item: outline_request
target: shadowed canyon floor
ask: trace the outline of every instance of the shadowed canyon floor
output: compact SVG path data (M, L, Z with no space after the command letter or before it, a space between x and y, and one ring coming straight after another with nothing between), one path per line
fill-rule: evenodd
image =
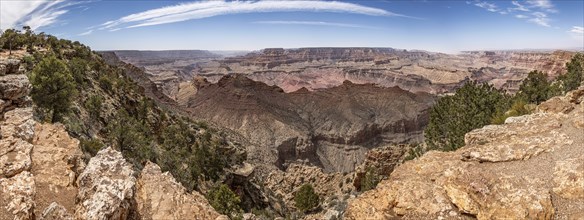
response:
M305 89L290 93L285 93L280 88L251 80L243 75L238 74L224 77L215 84L209 83L202 79L196 82L197 93L191 96L186 107L194 117L199 117L235 131L241 134L255 145L248 150L249 159L260 164L274 164L283 169L286 163L298 160L306 160L312 164L322 167L327 171L350 172L363 161L364 154L368 149L390 144L417 142L422 140L422 130L428 120L427 111L434 100L434 96L424 93L411 93L397 87L385 88L369 84L359 85L346 81L340 86L311 92Z

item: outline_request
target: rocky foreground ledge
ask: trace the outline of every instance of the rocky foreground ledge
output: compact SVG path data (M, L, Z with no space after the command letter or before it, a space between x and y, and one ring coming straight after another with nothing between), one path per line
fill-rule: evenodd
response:
M454 152L444 152L432 151L417 159L405 163L396 168L387 180L382 181L375 189L367 192L350 201L344 217L348 219L389 219L395 217L401 217L408 219L582 219L584 215L584 86L561 97L555 97L539 105L536 113L507 119L504 125L490 125L465 134L465 146Z
M28 79L20 68L18 60L0 60L0 154L0 219L52 219L56 220L79 219L228 219L215 211L203 196L197 192L189 193L168 173L163 173L156 164L148 163L138 175L130 163L126 162L121 153L111 148L101 150L85 164L78 140L69 136L62 124L41 124L34 121L29 94L31 87Z

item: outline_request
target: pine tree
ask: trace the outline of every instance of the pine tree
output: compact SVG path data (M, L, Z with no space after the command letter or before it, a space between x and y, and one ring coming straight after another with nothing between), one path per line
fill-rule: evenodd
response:
M64 63L53 56L50 56L43 59L33 70L30 77L30 80L33 87L31 94L32 99L39 107L44 108L52 112L51 120L53 123L61 120L61 118L70 108L73 98L76 94L75 86L70 71Z

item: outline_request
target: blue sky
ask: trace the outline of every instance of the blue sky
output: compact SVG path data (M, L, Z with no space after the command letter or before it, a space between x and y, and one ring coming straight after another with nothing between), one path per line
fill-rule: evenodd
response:
M96 50L127 49L159 50L170 49L245 50L254 50L270 47L296 48L301 47L390 47L404 49L415 49L450 53L466 50L520 49L563 49L584 47L584 0L550 1L546 0L490 1L477 0L461 1L402 0L398 1L311 1L307 0L291 1L154 1L76 0L44 1L0 0L0 29L29 25L37 32L45 32L64 38L80 41Z

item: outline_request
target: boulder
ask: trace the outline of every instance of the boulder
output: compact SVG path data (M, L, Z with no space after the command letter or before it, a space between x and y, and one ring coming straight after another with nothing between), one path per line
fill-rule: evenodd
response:
M79 189L76 199L76 207L75 218L92 220L95 219L125 219L131 214L130 209L134 193L136 180L131 164L125 161L121 153L115 150L110 147L99 151L96 156L91 159L85 169L78 178L77 183Z
M0 178L4 178L11 177L21 172L30 170L31 164L31 160L30 156L33 146L33 145L20 139L12 138L8 138L4 139L0 139Z
M24 220L33 219L34 215L33 212L34 206L35 186L34 188L35 182L32 174L28 171L24 171L10 178L0 178L0 219L7 219Z
M208 203L204 196L195 191L190 193L167 172L163 173L158 165L148 162L141 173L137 183L135 199L136 201L138 215L143 219L202 219L220 219L221 214L217 213Z
M7 112L4 115L4 121L0 122L0 132L1 138L5 139L12 137L24 140L31 143L34 133L34 128L35 122L33 119L33 110L31 106L26 108L17 108Z
M19 72L20 64L20 60L14 59L0 59L0 76L2 76L8 74L18 74Z
M0 99L16 100L23 97L28 95L32 88L28 79L26 75L23 74L11 75L0 76Z

